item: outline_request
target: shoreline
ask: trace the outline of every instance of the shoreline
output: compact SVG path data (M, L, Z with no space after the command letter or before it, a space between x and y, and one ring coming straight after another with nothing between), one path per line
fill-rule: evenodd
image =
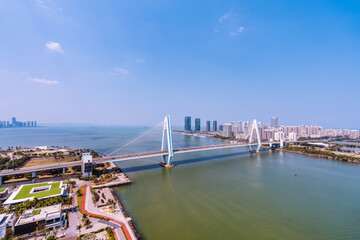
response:
M307 156L313 157L326 159L341 162L350 163L358 165L360 164L360 161L354 160L344 160L334 159L333 157L329 156L325 156L320 154L316 154L306 153L298 151L294 151L283 149L277 149L277 151L279 151L291 153Z
M120 198L120 197L117 196L113 188L114 187L108 187L115 201L117 202L120 209L124 216L125 216L126 220L131 228L131 229L135 235L135 236L138 240L142 240L144 239L136 227L136 225L134 221L132 219L129 213L126 211L124 206ZM129 185L131 184L126 184Z

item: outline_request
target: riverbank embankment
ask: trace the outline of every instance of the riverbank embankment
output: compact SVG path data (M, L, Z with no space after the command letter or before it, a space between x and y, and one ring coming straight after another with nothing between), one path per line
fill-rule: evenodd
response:
M138 240L142 240L143 238L140 233L137 229L136 226L128 212L125 209L123 203L122 203L120 198L116 195L113 188L109 188L114 200L116 201L120 209L120 210L125 217L125 218L127 222L131 228L132 231L135 235Z
M143 239L140 233L136 228L129 215L125 210L125 209L121 202L113 190L113 187L117 186L128 185L132 183L126 174L122 173L117 174L115 179L111 181L107 182L102 182L98 184L92 184L85 187L84 192L85 199L83 199L82 205L83 212L88 214L91 216L99 217L103 219L108 219L122 228L116 227L114 230L114 234L116 234L120 240L125 239L132 240L139 239ZM121 228L123 231L122 233Z
M360 164L360 161L355 159L347 158L342 158L341 155L335 155L337 154L331 155L327 155L315 153L311 153L300 151L291 150L287 149L278 149L276 150L286 152L293 153L308 156L312 157L321 158L337 161L340 161L349 163Z

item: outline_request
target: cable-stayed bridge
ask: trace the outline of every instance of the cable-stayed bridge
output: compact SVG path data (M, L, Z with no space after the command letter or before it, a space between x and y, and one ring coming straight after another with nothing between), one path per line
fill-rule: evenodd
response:
M208 151L208 150L241 147L248 146L251 153L260 153L261 146L264 144L269 144L271 148L271 144L282 144L282 142L278 143L270 142L261 142L258 126L256 120L253 121L251 127L249 141L248 143L225 143L208 138L203 138L207 145L201 145L195 141L190 141L195 138L189 138L186 140L173 139L170 117L168 114L164 120L150 129L118 146L115 147L106 152L102 157L92 159L88 154L86 158L83 156L82 161L69 162L32 167L27 167L0 171L0 178L4 176L28 173L32 172L34 179L37 173L35 172L62 168L64 173L67 167L82 166L83 176L90 165L109 162L113 162L133 160L150 157L161 157L161 165L165 167L170 168L174 166L172 162L174 154L179 154L191 152ZM255 132L257 142L253 143L254 137L254 132ZM256 146L256 150L254 150L253 146Z

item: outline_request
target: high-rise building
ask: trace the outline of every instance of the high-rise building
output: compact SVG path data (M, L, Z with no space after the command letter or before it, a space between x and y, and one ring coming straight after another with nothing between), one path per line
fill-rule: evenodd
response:
M232 124L224 124L223 127L222 136L225 137L232 137Z
M279 127L278 121L278 117L272 117L271 120L270 127L277 128Z
M14 128L16 125L16 117L12 117L12 124Z
M187 131L191 131L191 117L190 116L186 116L185 119L185 125L184 130Z
M37 121L35 121L34 124L35 127L37 127Z
M234 126L232 123L232 131L234 134L234 136L237 136L239 132L238 125L235 124Z
M200 120L200 118L195 118L195 131L200 131L201 127Z
M219 131L223 131L223 125L219 125Z
M215 119L213 122L213 130L214 132L217 131L217 122Z
M210 121L206 121L206 131L210 131Z
M243 132L242 127L242 122L240 121L238 121L238 130L240 133Z

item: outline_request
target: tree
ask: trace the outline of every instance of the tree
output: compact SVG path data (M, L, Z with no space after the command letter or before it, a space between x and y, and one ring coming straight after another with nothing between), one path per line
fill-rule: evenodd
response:
M105 220L107 223L107 224L109 228L109 223L110 219L108 218L105 219Z
M11 228L7 228L5 232L5 236L2 238L5 240L11 240L13 237L13 232Z
M44 236L45 240L49 231L49 229L46 229L45 226L45 222L43 222L39 224L39 228L41 231L41 235Z
M83 223L84 227L88 227L91 223L90 219L89 218L85 218L84 220L83 218Z
M56 240L56 237L53 235L52 235L47 238L45 239L48 240Z
M76 228L79 232L79 238L81 234L81 230L82 226L80 223Z
M58 231L58 230L55 226L53 229L53 235L55 238L56 239Z
M76 193L78 197L82 196L82 193L80 189L79 188L76 192Z

